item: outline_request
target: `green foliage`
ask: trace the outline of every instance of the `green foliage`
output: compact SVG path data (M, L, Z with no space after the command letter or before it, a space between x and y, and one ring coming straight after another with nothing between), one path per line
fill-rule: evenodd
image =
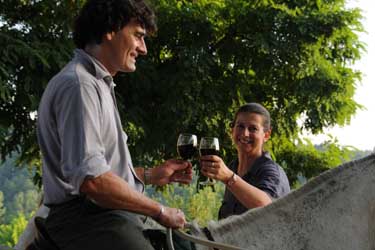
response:
M16 168L14 165L14 159L7 159L4 163L0 165L0 191L3 195L3 208L6 212L2 217L0 212L0 222L9 223L12 219L20 214L28 215L36 209L40 198L40 194L39 190L33 183L30 177L31 173L25 168ZM0 210L1 212L1 198L0 196ZM18 156L14 156L15 159Z
M215 135L220 138L222 146L222 154L227 161L233 158L234 154L229 137L225 136L235 108L244 102L255 101L264 104L270 111L274 121L273 132L276 137L283 137L292 142L298 137L298 133L302 128L312 132L320 132L322 128L336 124L346 124L359 106L353 99L356 81L361 75L348 67L357 60L363 47L353 30L361 31L359 10L346 10L341 1L322 2L318 5L307 2L291 1L261 1L253 2L236 0L210 1L168 1L153 1L159 18L159 30L157 36L148 41L149 55L138 63L138 69L136 73L118 76L116 91L124 112L122 116L127 121L133 121L132 125L140 128L143 134L138 134L131 150L135 156L135 161L139 161L143 155L150 153L157 158L165 158L175 155L175 143L178 133L188 131L199 135ZM303 121L301 127L297 123L298 119ZM322 170L328 166L316 166Z
M269 109L273 120L273 137L268 146L275 160L285 168L292 183L296 182L299 174L309 178L346 160L350 149L339 147L335 141L322 145L322 152L309 143L298 140L298 133L302 128L315 133L328 126L348 124L353 115L360 106L354 100L355 82L360 79L360 73L350 68L364 49L355 31L362 31L360 11L356 9L345 9L344 0L320 1L294 0L253 1L241 0L151 0L157 12L159 29L158 35L147 40L149 56L138 60L136 73L116 75L116 93L125 131L129 134L129 142L135 165L157 163L166 158L176 156L176 137L181 132L195 133L200 137L214 135L220 138L221 154L226 162L236 157L228 134L229 128L228 124L238 106L246 102L260 102ZM72 57L71 22L84 1L59 1L0 0L0 126L0 155L3 160L15 151L20 152L19 160L15 163L36 169L34 181L40 183L40 154L37 146L34 115L47 82ZM195 194L195 186L190 186L181 190L179 186L169 186L159 198L171 206L182 207L190 220L196 217L203 226L208 220L216 218L223 187L218 185L216 194L207 188ZM19 217L12 211L26 214L31 211L35 194L29 183L23 179L12 176L12 171L0 173L0 188L4 196L3 210L8 209L5 220L15 222ZM2 225L1 229L7 237L6 245L14 243L13 231L20 227ZM297 120L301 120L303 125L298 125Z
M315 133L335 124L346 125L360 106L354 100L355 82L360 79L360 74L349 67L359 58L364 48L357 35L362 29L360 22L361 15L359 9L346 9L343 0L322 1L292 0L255 1L239 0L152 0L158 16L159 33L147 41L149 52L148 56L138 60L136 73L116 75L116 93L125 131L129 134L129 141L135 165L153 163L176 155L176 137L181 132L190 132L199 135L214 135L220 138L223 159L230 161L235 155L227 131L235 109L245 102L259 102L269 109L273 120L273 138L270 148L275 158L287 169L292 181L296 181L296 173L300 172L310 177L342 160L346 150L338 150L336 145L325 148L323 155L313 150L312 145L298 143L298 133L302 129ZM39 153L35 136L35 121L30 113L36 111L44 88L49 80L72 57L71 24L74 16L84 1L32 1L9 0L1 1L0 18L0 121L0 154L3 159L13 151L21 152L19 164L27 162L40 171ZM303 121L299 126L297 120Z
M340 147L335 140L325 142L317 147L312 144L308 139L303 140L298 140L297 143L293 143L283 138L274 138L271 143L270 147L275 159L286 171L289 181L294 188L299 188L298 177L309 179L329 169L337 166L353 158L356 152L354 148L350 147Z
M207 225L207 222L211 220L217 220L218 211L221 205L221 201L224 191L224 186L218 182L215 186L215 192L209 187L204 188L196 192L196 187L193 185L186 186L186 185L181 186L174 184L169 185L157 192L153 190L147 190L151 197L155 199L168 206L173 207L179 208L184 211L187 221L197 220L198 224L203 226Z
M0 55L0 127L1 135L0 142L1 150L0 154L3 161L11 153L15 151L22 152L20 159L24 162L31 161L39 156L35 133L35 121L30 113L36 111L44 88L51 77L58 72L71 56L73 48L70 33L71 21L79 6L79 1L28 1L12 0L10 1L1 1L0 18L0 44L2 48Z
M0 225L0 245L3 245L11 247L15 246L20 236L26 227L29 218L31 218L31 214L28 218L23 214L21 213L17 215L19 216L14 217L9 224L6 224Z

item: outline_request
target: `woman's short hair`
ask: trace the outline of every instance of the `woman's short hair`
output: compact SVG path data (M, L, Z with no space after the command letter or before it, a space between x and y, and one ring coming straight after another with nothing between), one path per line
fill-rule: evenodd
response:
M263 126L265 131L267 131L271 129L271 119L270 114L267 109L260 104L258 103L246 103L239 108L235 114L233 121L230 123L230 127L233 128L235 124L239 113L255 113L263 116Z
M75 20L73 30L73 39L76 46L78 48L84 49L87 44L100 44L104 35L108 33L119 31L129 23L133 19L137 20L145 28L147 33L151 34L155 33L157 28L154 13L148 5L142 0L87 0Z

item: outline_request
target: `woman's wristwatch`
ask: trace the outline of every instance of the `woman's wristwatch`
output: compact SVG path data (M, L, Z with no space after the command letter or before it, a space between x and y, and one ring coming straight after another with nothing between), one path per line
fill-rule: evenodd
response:
M237 176L233 171L233 175L226 181L225 185L228 187L229 187L233 186L235 182L236 182L238 178Z

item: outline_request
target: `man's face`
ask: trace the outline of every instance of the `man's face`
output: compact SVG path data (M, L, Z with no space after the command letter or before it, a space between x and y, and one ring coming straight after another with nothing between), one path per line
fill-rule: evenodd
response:
M146 30L137 22L135 20L131 20L128 24L116 33L110 33L106 34L103 44L105 48L106 58L106 66L109 71L113 76L115 74L119 71L124 72L132 72L136 70L136 58L140 55L147 55L147 50L144 38L146 34Z

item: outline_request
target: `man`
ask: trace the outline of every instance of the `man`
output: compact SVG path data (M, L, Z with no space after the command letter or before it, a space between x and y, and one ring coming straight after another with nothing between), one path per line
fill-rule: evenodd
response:
M38 139L43 157L43 171L44 203L51 209L46 221L46 228L51 237L59 248L68 250L79 249L153 249L149 241L145 240L143 233L143 219L148 215L166 227L182 228L186 221L183 213L178 209L165 207L144 195L144 184L163 185L172 182L190 183L192 177L192 168L189 162L177 160L168 160L160 166L148 170L133 167L127 144L127 135L123 132L114 94L114 85L112 77L119 72L132 72L136 70L136 58L141 55L146 55L147 51L144 39L145 35L156 31L153 11L141 0L88 0L80 12L75 22L73 36L77 49L74 57L49 83L43 95L38 112Z

